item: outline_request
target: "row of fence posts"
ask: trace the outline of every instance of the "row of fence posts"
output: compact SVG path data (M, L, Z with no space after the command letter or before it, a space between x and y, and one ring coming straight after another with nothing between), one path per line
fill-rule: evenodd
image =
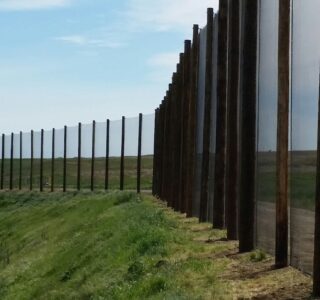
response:
M252 0L241 2L234 0L220 0L218 16L217 110L215 170L213 218L213 228L226 228L228 240L239 240L239 253L255 250L255 222L256 152L257 65L258 31L258 1ZM177 211L184 213L189 217L193 216L192 208L195 192L197 101L199 58L199 28L194 24L193 41L185 41L185 47L163 101L155 111L155 145L153 194L166 202ZM278 82L277 164L276 220L269 220L276 223L275 266L279 268L288 266L288 160L290 69L290 45L291 5L290 0L279 1ZM205 107L203 138L203 147L199 221L207 222L210 133L211 111L212 79L213 9L208 9L206 62ZM317 179L314 266L313 278L314 282L313 294L320 297L320 114L319 110L318 156Z
M137 155L137 178L136 187L137 193L140 193L141 189L142 136L143 120L143 115L139 114L138 144ZM125 178L125 123L126 119L122 116L121 143L120 172L120 190L124 190ZM104 186L105 190L109 190L109 162L110 158L109 154L110 150L110 121L109 118L106 122L106 142L105 165L105 179ZM93 121L92 126L92 140L91 163L90 188L93 192L95 188L95 166L96 122ZM67 126L64 126L63 159L63 181L62 188L65 193L67 190L67 153L68 131ZM78 123L78 144L77 167L77 190L81 190L81 163L82 155L81 151L82 147L82 142L81 138L82 134L82 124ZM51 167L51 192L55 191L55 158L56 160L55 149L56 139L55 134L55 130L53 127L52 132L52 144ZM40 176L39 181L40 191L43 192L44 188L44 180L43 175L44 163L44 129L41 130L40 153ZM14 190L13 181L14 143L14 132L11 135L10 148L9 190ZM31 133L30 178L30 184L29 188L32 192L34 181L34 132L32 129ZM23 147L22 131L19 135L19 146L20 150L19 155L19 169L18 190L22 189ZM0 190L4 189L4 177L5 160L7 159L5 156L5 136L3 133L2 138L2 148L1 167Z

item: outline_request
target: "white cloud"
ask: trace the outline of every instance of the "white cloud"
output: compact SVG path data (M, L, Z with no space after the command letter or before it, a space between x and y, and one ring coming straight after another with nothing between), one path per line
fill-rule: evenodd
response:
M132 21L132 26L141 27L147 26L152 29L159 31L176 30L186 32L190 32L192 29L192 24L199 24L200 26L204 26L206 22L206 9L209 7L213 7L217 12L218 8L219 0L173 0L160 0L156 1L144 0L129 0L129 4L126 13Z
M0 0L0 10L9 10L7 11L14 10L32 10L45 9L57 7L62 7L69 4L72 0Z
M58 41L59 41L80 46L85 46L93 48L109 48L113 49L118 48L125 46L125 44L124 43L112 41L108 39L98 38L89 38L83 35L68 35L70 36L65 36L57 37L53 38Z
M83 36L79 35L69 35L71 36L66 36L56 37L55 40L62 41L68 43L79 45L83 45L87 43L87 39Z

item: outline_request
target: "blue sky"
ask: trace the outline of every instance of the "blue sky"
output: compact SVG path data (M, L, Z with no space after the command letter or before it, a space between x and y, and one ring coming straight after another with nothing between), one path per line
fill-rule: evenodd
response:
M100 122L107 118L118 119L123 115L130 117L136 116L139 112L151 114L162 99L177 61L179 52L183 50L183 40L192 36L192 24L197 23L202 27L206 22L206 7L217 8L218 0L161 0L157 1L147 0L0 0L0 34L1 38L0 57L0 97L1 101L0 126L3 133L41 129L60 128L64 125L74 125L80 121L85 123L95 119Z

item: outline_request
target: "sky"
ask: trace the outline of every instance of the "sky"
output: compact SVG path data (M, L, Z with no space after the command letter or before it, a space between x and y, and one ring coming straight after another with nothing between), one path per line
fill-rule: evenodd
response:
M218 0L54 0L0 0L0 34L1 38L0 57L0 132L5 133L44 129L61 128L65 125L72 126L80 122L89 123L93 120L103 121L107 118L115 120L123 116L134 117L140 113L151 114L162 100L178 60L179 54L183 49L185 39L192 39L192 24L206 25L206 7L218 8Z

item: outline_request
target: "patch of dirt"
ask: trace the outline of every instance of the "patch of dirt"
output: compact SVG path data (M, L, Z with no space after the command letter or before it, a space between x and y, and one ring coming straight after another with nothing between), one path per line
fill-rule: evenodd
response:
M312 291L312 278L296 269L291 267L280 269L275 269L273 256L266 255L261 261L255 261L251 259L252 253L239 254L238 247L238 242L232 241L227 241L225 237L225 231L217 230L212 229L212 224L201 224L194 218L190 219L186 219L184 215L176 213L159 201L159 206L165 209L169 215L173 216L179 223L181 228L192 233L194 242L203 244L209 252L201 253L193 253L197 258L212 259L218 262L222 260L226 266L224 273L217 275L220 280L227 283L231 288L225 298L226 299L251 300L274 299L285 300L312 299L311 295ZM187 257L191 253L186 253Z

